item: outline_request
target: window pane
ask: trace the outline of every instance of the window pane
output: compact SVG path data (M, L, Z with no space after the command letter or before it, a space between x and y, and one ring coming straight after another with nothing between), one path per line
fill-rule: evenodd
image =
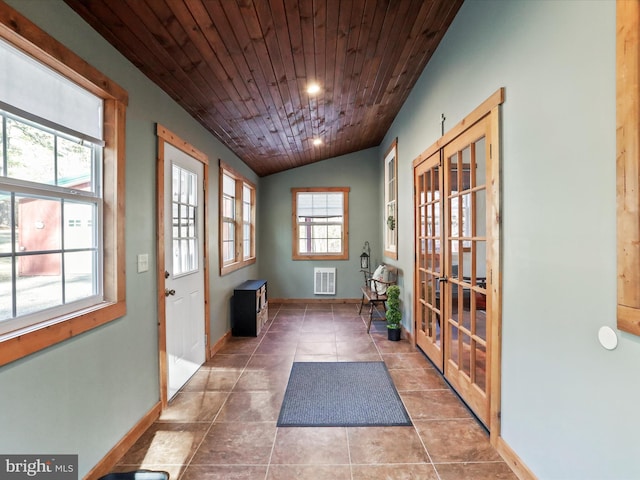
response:
M342 237L342 226L338 225L330 225L328 228L328 238L337 239L341 239Z
M181 264L180 243L175 238L172 243L173 243L173 271L174 275L179 275L181 271Z
M198 204L197 175L190 172L188 188L188 193L186 201L190 205L194 205L194 206Z
M189 185L189 175L187 171L181 168L180 169L180 202L185 204L188 203Z
M12 318L13 315L12 310L12 264L10 258L0 258L0 321Z
M54 167L54 135L11 118L7 118L7 177L52 185L55 184Z
M330 239L328 242L328 252L331 253L338 253L342 251L342 245L340 240L338 239Z
M321 192L317 193L297 192L297 213L298 217L304 217L313 218L317 220L329 217L342 217L343 213L343 193L339 192Z
M180 273L189 272L191 254L189 240L187 239L180 239L180 252L181 260L180 258L181 266Z
M223 191L224 195L225 195L235 198L235 180L231 177L227 175L223 175Z
M66 253L64 257L65 273L65 300L67 303L82 299L97 294L97 269L96 271L97 260L95 251L86 251L84 252L78 252Z
M60 250L62 245L61 236L61 201L43 198L26 197L16 197L17 214L15 220L17 250L21 252L27 252L51 250ZM31 274L27 270L23 273Z
M235 219L234 208L235 203L233 198L226 196L223 199L223 217Z
M312 244L312 252L315 253L326 253L328 250L327 241L326 239L322 239L314 238Z
M7 253L11 252L11 227L12 223L11 212L11 195L7 192L0 192L0 253Z
M328 235L328 227L323 225L319 225L321 226L313 226L311 230L312 234L312 238L316 239L317 238L326 238Z
M187 231L186 233L187 237L196 237L196 207L189 206L187 214L188 216L186 220L187 226Z
M227 223L226 225L226 229L227 233L226 237L228 240L233 242L235 239L235 224L231 223Z
M93 229L95 214L95 205L91 204L71 202L64 202L64 244L66 249L91 248L95 248L95 238Z
M93 169L92 150L91 146L84 146L61 137L58 137L57 144L57 184L66 188L70 188L76 190L91 191L95 191L92 176Z
M180 227L180 237L185 237L189 235L187 235L188 223L188 207L185 205L181 205L180 208L180 214L179 212L180 218L179 217Z
M62 305L62 278L61 274L62 256L59 252L54 254L32 255L18 257L18 277L16 283L16 298L17 316L24 315L48 308Z
M180 196L180 169L177 165L172 165L172 202L179 202Z
M224 261L233 261L235 257L234 252L234 245L233 241L227 241L223 243L223 251L224 255L223 257Z

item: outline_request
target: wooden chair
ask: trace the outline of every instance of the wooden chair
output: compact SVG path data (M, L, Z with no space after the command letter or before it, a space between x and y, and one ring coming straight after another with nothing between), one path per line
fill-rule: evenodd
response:
M381 304L384 313L386 310L386 303L387 299L386 290L388 286L397 284L397 268L384 264L385 273L383 278L374 278L376 272L372 273L366 270L362 270L364 277L364 284L361 288L362 292L362 298L358 313L361 314L361 312L366 300L369 304L369 318L367 332L369 334L372 321L373 311Z

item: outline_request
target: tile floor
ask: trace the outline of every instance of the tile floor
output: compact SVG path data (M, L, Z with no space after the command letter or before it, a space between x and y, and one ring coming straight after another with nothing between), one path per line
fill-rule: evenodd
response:
M328 304L269 304L270 321L258 338L232 338L219 353L202 367L176 396L161 417L121 459L114 470L125 471L140 468L167 470L174 480L425 480L494 479L517 480L516 476L489 443L488 436L427 360L406 341L391 342L386 339L386 328L382 322L374 322L371 335L367 335L365 322L354 309L354 305ZM378 361L385 362L413 422L414 427L327 427L321 428L299 427L277 428L276 423L293 361Z

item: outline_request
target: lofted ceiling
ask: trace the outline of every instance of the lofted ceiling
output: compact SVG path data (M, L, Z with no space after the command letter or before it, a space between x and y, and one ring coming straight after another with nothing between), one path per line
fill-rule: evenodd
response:
M117 49L259 175L263 176L379 145L464 0L64 0ZM309 82L316 82L321 88L317 95L306 93ZM323 143L314 146L316 137Z

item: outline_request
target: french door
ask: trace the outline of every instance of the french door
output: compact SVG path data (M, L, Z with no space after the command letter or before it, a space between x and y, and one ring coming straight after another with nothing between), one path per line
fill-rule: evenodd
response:
M416 239L416 295L415 300L416 342L484 424L491 429L492 418L498 422L499 402L491 396L499 394L499 378L491 378L499 372L499 345L500 312L499 306L499 217L497 196L499 180L497 138L497 107L493 114L485 115L465 129L459 129L414 163Z

